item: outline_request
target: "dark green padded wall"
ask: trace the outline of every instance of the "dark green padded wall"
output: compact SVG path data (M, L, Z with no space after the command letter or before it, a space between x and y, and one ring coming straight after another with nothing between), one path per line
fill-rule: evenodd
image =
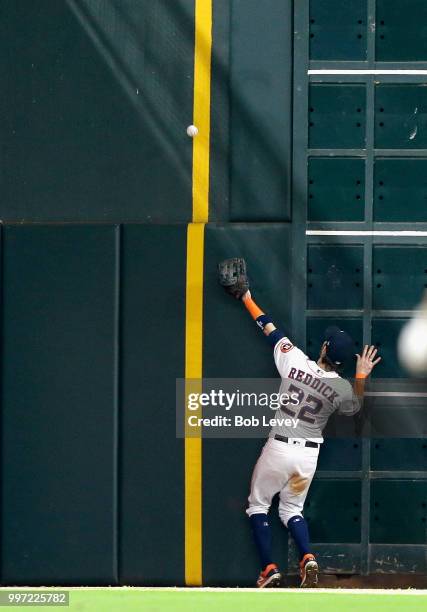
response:
M309 55L311 60L324 61L367 61L368 20L367 0L310 0ZM427 28L426 24L427 14L427 7L424 0L405 0L404 4L399 0L376 0L376 15L374 16L375 56L376 61L392 62L427 61Z
M342 471L349 470L359 470L361 467L361 440L354 438L329 438L323 446L319 455L318 466L319 470L335 471L336 470Z
M399 334L403 326L407 319L397 318L390 319L386 318L372 318L372 343L376 345L381 355L382 359L372 376L380 378L395 378L406 377L406 374L400 365L397 357L396 348Z
M388 84L382 83L375 86L375 147L379 149L393 148L398 149L420 149L427 148L427 90L423 84Z
M184 441L176 438L175 395L175 379L184 377L186 225L164 226L129 225L123 228L121 280L121 316L122 322L121 371L120 486L119 552L121 584L154 585L184 584Z
M123 2L79 0L44 0L42 5L21 0L0 0L0 65L3 77L0 129L2 145L2 163L8 170L1 175L0 218L4 220L53 221L188 221L191 216L191 180L192 140L186 135L186 128L192 121L193 106L194 24L194 0Z
M5 231L4 271L5 293L4 322L5 334L4 349L9 358L4 374L3 405L4 455L12 460L3 464L3 581L24 584L184 584L184 500L183 441L175 439L175 378L184 376L186 226L131 225L122 227L8 226ZM290 283L290 228L285 224L241 226L215 225L206 228L204 376L277 376L270 348L257 331L245 310L217 289L216 260L240 250L247 258L253 272L254 294L291 336L289 290L277 291L277 277L287 288ZM204 443L204 562L206 584L251 584L257 565L244 511L252 469L263 441L210 441ZM276 517L274 521L278 558L287 558L287 534ZM240 340L224 360L224 348L231 326ZM230 564L226 570L217 564L218 546L226 547ZM230 532L218 538L217 516L226 514ZM258 256L261 247L270 263L268 275ZM46 437L46 419L53 423L50 439ZM84 548L80 543L82 533L86 534ZM162 278L170 279L166 291ZM81 472L88 475L82 485ZM96 353L102 345L102 358Z
M291 148L292 126L291 118L292 98L292 1L259 0L234 0L231 4L230 75L231 131L229 136L231 151L231 196L230 221L290 221L291 209Z
M424 231L427 218L425 167L426 131L426 89L422 77L411 72L423 68L427 59L426 26L427 4L422 0L310 0L300 8L308 28L308 39L299 48L300 67L307 65L312 71L308 79L309 97L308 112L296 127L296 133L307 127L308 145L299 152L307 158L307 217L308 225L307 306L307 353L317 352L324 327L333 321L363 341L377 344L382 360L374 372L374 378L388 378L387 390L400 389L398 380L407 376L398 360L396 347L400 331L427 286L426 238L421 233L403 237L402 230ZM344 571L367 573L404 572L425 574L426 516L426 491L427 447L424 439L327 439L319 458L319 473L312 486L306 511L314 541L318 542L320 558L328 567L338 565ZM313 503L317 495L335 495L343 480L349 488L360 480L360 506L346 507L346 521L336 533L328 534L324 503ZM357 527L358 515L363 518L357 537L341 540L343 530ZM305 86L306 80L296 76L295 89ZM329 473L339 471L339 481L331 481ZM397 397L389 405L382 399L390 412L398 401ZM342 542L335 549L323 543ZM335 554L334 550L340 550L341 562ZM396 71L385 76L381 70ZM353 363L345 374L352 375ZM402 406L411 414L411 405ZM319 230L330 235L320 236ZM308 20L305 10L309 4Z
M290 263L290 226L285 224L234 224L230 225L211 225L206 228L205 243L205 295L203 376L208 377L243 377L277 377L271 348L253 324L252 319L241 304L218 290L216 275L217 260L241 253L247 260L251 275L253 295L257 301L292 338L291 301L288 288L291 282ZM259 570L258 562L251 537L249 522L245 513L252 471L265 440L231 440L211 439L203 442L203 534L204 540L203 559L204 585L251 586ZM277 510L272 512L276 559L284 565L287 560L287 532L279 522Z
M310 245L308 251L307 300L308 308L323 309L357 309L362 307L363 293L363 248L358 245L346 245L342 246L328 245Z
M328 84L311 84L309 90L309 147L313 149L334 148L365 148L365 131L366 97L364 84Z
M427 222L427 159L408 159L400 158L396 159L376 158L374 169L375 173L373 215L375 221L392 222Z
M366 60L367 50L366 40L367 18L367 7L366 0L310 0L309 6L310 16L310 26L309 30L310 42L309 57L314 60Z
M230 135L231 124L230 117L230 89L224 86L224 82L228 82L230 78L230 46L231 39L230 20L231 2L213 2L213 21L212 26L213 48L211 67L211 112L210 116L211 126L210 141L211 145L210 156L210 195L209 220L213 222L228 219L230 206L230 162L231 158Z
M116 550L117 538L117 337L116 304L118 248L118 228L97 226L5 226L3 233L3 301L2 324L3 333L2 406L2 509L1 518L2 540L2 584L40 585L87 584L116 584L118 579Z
M427 286L427 246L389 246L374 246L373 251L373 308L377 310L396 309L412 309L417 305L421 294Z
M4 220L47 221L188 222L191 218L192 140L185 131L193 119L194 20L194 0L125 2L78 0L45 0L43 10L22 0L0 0L0 66L4 76L5 94L2 99L0 128L6 172L2 174L0 216ZM261 6L256 0L238 0L231 5L214 2L211 117L212 123L210 218L215 221L289 220L291 207L292 3L269 0ZM265 33L262 45L255 46L249 41L260 40L259 28ZM270 99L267 113L265 107L265 95Z
M420 439L415 441L411 439L380 439L375 441L371 449L371 464L374 470L427 470L427 441Z
M398 544L426 544L426 508L427 498L426 485L424 481L396 480L390 482L378 480L373 482L371 486L371 541L375 543ZM411 519L407 520L409 515Z
M361 529L360 525L361 487L360 482L347 480L340 481L332 480L314 480L310 488L305 514L310 530L310 534L313 542L332 543L356 543L360 542Z
M192 212L192 142L185 129L193 121L194 0L125 2L80 0L46 0L41 9L22 0L0 0L0 59L5 91L1 104L2 161L0 218L24 224L6 227L4 336L3 438L3 535L2 580L18 584L184 584L184 442L175 438L175 377L184 375L186 231ZM243 1L213 4L212 115L210 218L215 221L289 221L291 217L292 0L263 4ZM228 251L231 243L243 250L260 285L254 288L267 308L275 306L289 326L292 296L290 273L290 225L270 224L207 227L206 322L205 361L207 373L215 369L219 320L208 304L223 299L215 282L216 258ZM235 513L236 503L245 504L250 475L261 443L251 441L242 451L247 461L234 464L242 486L236 492L227 480L230 524L236 525L235 541L244 542L249 556L237 548L231 574L215 564L218 544L216 517L207 507L205 533L206 576L213 585L233 576L251 585L257 567L244 513ZM251 366L257 373L274 372L271 353L243 311L235 329L260 351ZM204 466L207 500L219 485L215 466L221 447L207 447ZM286 535L280 527L283 544L280 554L287 559ZM52 427L56 437L43 438L46 426ZM247 360L241 362L241 374L250 375ZM121 226L97 226L94 222L117 223ZM277 278L284 282L283 292L277 292ZM256 48L247 42L255 38L261 44ZM267 255L270 273L265 279ZM230 313L236 304L227 302Z
M2 173L0 215L3 220L143 222L121 226L5 226L3 252L3 346L2 581L15 584L184 584L184 443L175 438L174 377L184 375L186 223L191 217L192 142L184 132L193 115L194 0L126 2L79 0L44 0L43 10L23 0L0 0L0 59L6 93L1 102ZM291 203L292 2L236 0L232 3L214 2L211 120L212 124L210 220L217 222L206 227L204 376L276 376L270 350L244 310L217 289L214 269L219 257L242 253L249 261L254 295L290 335L301 333L303 321L291 321L293 288L306 280L292 277L291 244ZM425 89L420 84L382 83L375 86L375 117L366 106L367 84L344 77L340 83L312 83L309 88L308 221L370 228L369 196L373 193L373 220L395 223L425 221L423 159L390 159L386 150L376 162L372 187L365 147L374 145L366 136L371 124L376 149L425 149ZM368 331L384 357L376 376L402 376L395 354L396 339L406 316L387 316L389 309L411 309L426 281L423 249L375 244L368 288L362 238L358 244L310 244L307 273L307 352L315 358L325 324L335 317L325 311L339 309L338 322L357 338ZM207 440L203 449L203 557L205 585L251 585L259 570L245 511L251 471L264 441ZM396 16L396 2L377 0L377 33L368 27L366 1L311 0L305 35L313 62L367 60L368 37L375 38L377 60L425 59L424 19L408 18L406 32ZM319 469L340 471L338 481L322 473L314 482L305 507L315 543L358 545L363 536L359 516L366 499L366 482L344 474L366 467L366 444L350 439L327 441L319 458ZM425 514L425 481L371 481L371 542L388 543L406 517L383 510L407 503L415 520L398 535L403 544L422 543ZM422 440L374 441L368 451L372 470L425 469L426 447ZM273 511L275 557L288 568L287 534ZM406 266L415 281L396 292ZM418 1L408 0L414 11L425 11ZM365 299L372 283L372 310ZM293 244L296 260L304 257Z
M427 6L424 0L407 0L403 3L399 0L376 0L376 60L389 62L408 61L418 62L427 60Z
M356 158L324 157L311 157L308 161L309 188L308 197L308 221L362 221L364 217L365 193L365 163L363 159Z

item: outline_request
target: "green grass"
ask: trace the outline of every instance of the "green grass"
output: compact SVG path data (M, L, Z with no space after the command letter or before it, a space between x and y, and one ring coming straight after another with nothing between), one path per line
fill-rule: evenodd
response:
M70 589L70 607L56 609L84 612L190 612L237 612L241 610L245 612L352 612L407 612L427 610L427 591L420 594L402 591L381 592L377 593L358 591L342 592L326 591L305 591L283 590L279 591L227 590L140 589L134 588L101 588L97 589ZM4 610L28 609L28 607L2 606ZM42 608L54 609L50 605Z

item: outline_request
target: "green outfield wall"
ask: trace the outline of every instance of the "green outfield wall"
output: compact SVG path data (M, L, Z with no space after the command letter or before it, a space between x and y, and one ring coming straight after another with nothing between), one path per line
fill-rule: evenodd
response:
M239 304L218 290L216 262L236 254L247 258L255 299L312 358L316 357L325 327L335 321L354 336L357 344L376 343L384 359L374 374L380 378L404 378L396 357L397 335L427 286L427 108L425 76L404 71L427 69L424 1L402 3L392 0L231 0L121 0L46 0L41 4L18 0L0 0L0 65L4 84L1 104L0 245L1 269L1 547L0 582L5 585L184 585L189 582L187 566L195 557L205 586L251 586L259 570L245 511L251 473L263 440L203 440L197 466L189 465L185 442L175 435L175 380L186 376L189 347L189 226L204 223L201 255L203 316L197 321L204 377L275 377L271 352ZM325 442L305 510L322 570L333 574L426 573L427 444L424 430L417 439L330 439ZM192 123L197 90L195 68L209 66L210 94L203 103L210 122L210 139L204 153L210 174L206 218L195 219L195 195L199 168L186 127ZM201 499L194 511L201 520L199 551L189 544L188 476L192 469L200 475ZM276 560L293 575L297 570L295 551L273 507L272 522ZM195 32L210 12L212 47L195 48Z

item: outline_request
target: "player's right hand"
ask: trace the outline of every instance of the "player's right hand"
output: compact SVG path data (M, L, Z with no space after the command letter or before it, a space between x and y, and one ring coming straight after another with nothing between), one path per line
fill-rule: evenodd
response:
M375 359L377 352L377 348L373 345L365 345L365 346L361 355L356 354L357 360L356 371L356 375L359 374L366 376L369 376L374 367L381 361L381 357L378 357Z

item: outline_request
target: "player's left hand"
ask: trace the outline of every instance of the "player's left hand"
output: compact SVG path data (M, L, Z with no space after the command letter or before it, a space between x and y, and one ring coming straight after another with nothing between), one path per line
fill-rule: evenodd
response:
M377 348L373 345L365 345L365 346L361 355L356 354L357 359L356 370L356 374L362 374L366 376L369 376L374 367L381 361L381 357L378 357L375 359L377 352Z

